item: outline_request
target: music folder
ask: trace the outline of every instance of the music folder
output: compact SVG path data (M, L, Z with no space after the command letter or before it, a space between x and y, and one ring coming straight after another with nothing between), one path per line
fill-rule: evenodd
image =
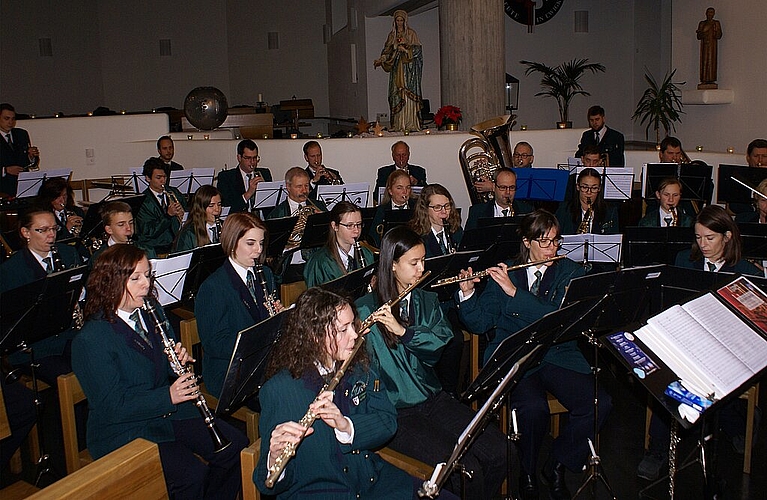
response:
M629 267L659 263L673 265L675 262L677 253L682 250L690 248L691 244L694 239L694 229L690 227L650 227L630 226L625 228L624 235L624 246L623 259L625 267Z
M228 415L235 411L245 403L249 398L256 396L264 381L267 360L272 347L279 337L288 309L238 333L235 344L216 409L216 415Z
M748 186L755 190L758 185L762 180L767 179L767 168L756 168L745 166L720 164L717 173L717 203L733 202L748 203L753 199L753 192L745 186Z
M374 262L365 267L343 275L333 280L320 284L321 288L341 294L350 295L353 300L360 298L368 292L368 287L373 276L377 268L377 263Z
M222 250L220 243L216 243L196 248L191 252L191 256L182 286L181 299L187 309L194 310L194 301L201 285L210 275L223 265L227 257Z

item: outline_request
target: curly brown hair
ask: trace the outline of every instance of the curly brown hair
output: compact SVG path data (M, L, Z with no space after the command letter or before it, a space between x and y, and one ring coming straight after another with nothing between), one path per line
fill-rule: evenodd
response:
M132 245L116 244L106 249L97 259L89 276L86 288L87 293L84 314L86 319L101 315L105 319L111 323L115 322L116 312L127 289L127 281L140 261L146 257L144 251ZM150 296L154 296L155 291L153 285L149 292Z
M272 350L266 372L267 379L286 368L293 378L299 378L309 370L316 370L315 363L327 354L326 337L335 334L335 324L339 311L346 306L351 307L357 323L357 311L351 298L319 287L313 287L302 293L297 300L294 309L288 312L288 316L283 326L281 336ZM366 349L359 349L352 364L368 365Z
M432 226L429 217L429 206L431 203L431 197L435 195L441 195L447 197L451 207L451 211L447 218L448 229L450 233L455 233L460 227L461 219L453 198L449 191L443 186L439 184L428 184L421 192L416 203L412 219L409 224L410 228L420 235L427 235L431 230Z

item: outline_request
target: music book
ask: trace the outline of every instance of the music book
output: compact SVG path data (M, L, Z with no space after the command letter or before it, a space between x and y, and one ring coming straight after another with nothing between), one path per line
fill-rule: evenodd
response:
M635 331L634 335L668 366L681 381L683 386L694 393L712 400L719 400L737 389L767 366L767 294L746 278L739 277L727 285L681 305L676 305L649 319L646 325Z

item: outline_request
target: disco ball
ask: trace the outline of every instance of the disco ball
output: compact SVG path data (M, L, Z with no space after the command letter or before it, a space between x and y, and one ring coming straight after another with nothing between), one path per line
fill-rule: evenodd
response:
M186 117L191 124L198 129L203 130L211 130L220 126L226 119L228 111L228 105L226 97L223 92L214 87L197 87L190 92L186 97L184 103L184 112Z

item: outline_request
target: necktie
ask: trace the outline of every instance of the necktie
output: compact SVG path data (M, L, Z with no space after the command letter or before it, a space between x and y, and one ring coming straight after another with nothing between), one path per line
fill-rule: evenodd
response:
M209 228L209 230L211 234L211 242L214 243L218 243L219 239L216 227L214 226L213 226Z
M447 248L444 241L444 231L441 231L436 235L443 255L445 255L449 252L447 252Z
M713 262L708 262L707 264L709 272L716 272L716 264L712 263Z
M60 213L59 217L62 225L65 226L66 226L67 220L66 211L64 210L63 209Z
M408 305L408 300L403 298L400 302L400 317L402 321L406 324L410 323L409 322Z
M537 277L536 278L532 285L530 289L530 293L537 296L540 287L542 274L540 270L536 270L533 274Z
M252 270L248 270L247 275L246 283L249 291L254 301L256 301L256 288L255 277Z
M507 208L505 209L503 209L502 212L503 217L507 217L509 214L509 209Z
M347 257L347 269L346 267L347 272L351 272L355 270L356 266L355 265L355 260L353 256L349 255Z
M5 136L5 138L9 146L13 149L13 144L12 140L11 135L10 133L6 133Z
M595 140L597 144L600 142L600 135L599 131L595 131L594 133L595 137Z
M45 264L45 268L46 274L50 274L54 271L51 257L47 257L42 260Z
M396 205L395 203L394 208L394 210L400 210L404 209L404 205Z
M167 211L168 208L167 197L165 193L162 193L158 196L160 196L161 206L163 210L163 211Z
M148 345L152 346L152 343L148 337L147 332L144 328L140 320L139 314L139 310L137 309L129 316L132 321L134 321L134 330Z

